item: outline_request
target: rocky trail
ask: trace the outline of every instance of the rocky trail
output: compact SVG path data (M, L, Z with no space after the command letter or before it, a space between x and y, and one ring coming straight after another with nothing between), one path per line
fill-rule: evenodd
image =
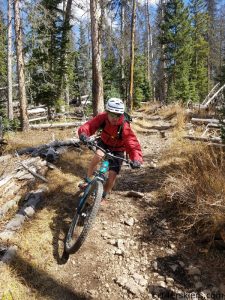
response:
M110 196L107 206L102 207L98 214L95 224L84 244L78 252L70 256L67 261L62 259L62 243L69 221L72 216L71 208L74 204L74 196L68 196L68 202L62 206L59 201L53 207L56 214L49 220L47 216L49 209L44 202L38 212L38 217L28 224L20 237L24 242L19 248L19 253L14 261L9 265L14 271L22 284L26 286L23 299L110 299L114 300L129 299L213 299L223 298L225 291L224 255L219 252L215 254L200 252L194 244L185 243L185 238L177 228L171 225L169 217L163 210L162 200L158 196L159 190L163 185L167 175L167 169L163 163L165 150L169 148L172 141L172 128L170 123L154 116L151 120L151 125L142 126L134 121L136 128L143 149L145 162L143 168L137 170L123 169L113 192ZM58 190L58 197L65 201L65 196L61 196L62 191ZM158 126L164 129L161 133L153 130ZM31 252L34 247L36 252ZM40 252L40 257L35 253ZM141 112L136 116L142 116Z

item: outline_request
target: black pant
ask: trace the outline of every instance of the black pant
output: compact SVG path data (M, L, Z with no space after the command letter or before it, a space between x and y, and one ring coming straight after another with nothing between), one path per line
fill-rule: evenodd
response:
M109 158L109 170L115 171L118 175L120 171L123 161L119 159L115 158ZM104 143L100 138L98 142L97 141L98 146L104 149L104 150L108 149L114 155L119 157L124 158L124 152L122 151L111 151L109 146Z

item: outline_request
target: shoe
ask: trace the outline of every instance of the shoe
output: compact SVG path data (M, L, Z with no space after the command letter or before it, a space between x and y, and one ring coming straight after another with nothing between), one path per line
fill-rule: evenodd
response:
M105 199L107 198L102 198L100 205L102 206L106 206L110 203Z
M79 190L84 190L88 185L91 181L92 180L88 177L85 177L83 181L78 184L78 187L81 189Z
M85 190L85 189L88 185L88 183L84 181L83 181L78 184L78 188L81 190Z
M101 201L101 205L104 206L108 205L107 196L107 194L104 190L103 195Z

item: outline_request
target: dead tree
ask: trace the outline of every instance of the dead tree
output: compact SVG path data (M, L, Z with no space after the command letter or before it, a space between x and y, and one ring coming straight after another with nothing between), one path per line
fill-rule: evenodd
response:
M135 34L136 16L136 0L133 0L132 16L131 27L131 37L130 56L130 82L128 100L128 110L131 111L132 111L133 107L133 95L134 77L134 64L135 46Z
M23 49L22 39L21 20L20 15L19 0L14 0L14 15L15 25L16 43L17 63L18 81L19 89L20 111L21 127L23 131L25 131L29 129L29 122L27 112L27 99L26 95L25 76L25 70L24 66Z
M7 58L7 79L8 87L7 85L8 91L8 95L7 110L8 118L9 120L13 120L13 107L12 88L12 4L11 0L8 0L8 39Z
M102 65L101 60L101 10L100 1L98 0L90 0L91 27L92 54L92 85L93 107L93 112L95 116L99 113L104 111L103 87Z

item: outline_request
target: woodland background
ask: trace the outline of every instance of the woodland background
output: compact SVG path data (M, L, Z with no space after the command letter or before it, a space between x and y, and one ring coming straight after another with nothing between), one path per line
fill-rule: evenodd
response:
M133 106L138 107L141 102L158 100L163 104L175 101L189 102L202 102L216 82L225 82L225 2L216 0L161 0L156 3L152 1L119 0L63 1L59 0L27 1L13 0L0 2L0 112L5 124L18 124L17 119L13 114L13 103L20 102L20 126L24 129L28 129L27 105L46 105L50 113L52 107L57 111L68 109L69 103L79 101L83 95L88 95L94 114L104 110L104 101L110 97L120 97L126 101L128 110L132 110Z

